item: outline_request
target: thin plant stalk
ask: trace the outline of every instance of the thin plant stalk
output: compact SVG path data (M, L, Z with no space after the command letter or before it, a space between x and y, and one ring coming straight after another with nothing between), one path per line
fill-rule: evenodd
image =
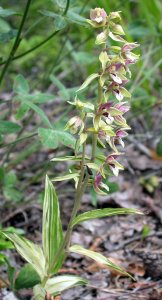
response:
M21 23L20 24L20 25L15 41L11 50L8 58L1 73L0 78L0 85L2 82L4 77L11 62L20 44L21 40L21 34L27 17L28 13L32 0L28 0L25 8Z

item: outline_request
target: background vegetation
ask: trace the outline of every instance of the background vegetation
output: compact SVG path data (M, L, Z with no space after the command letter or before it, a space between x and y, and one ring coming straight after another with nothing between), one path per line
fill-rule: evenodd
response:
M0 91L0 173L2 225L21 227L21 221L13 220L9 223L6 218L7 213L13 213L25 205L35 205L42 201L45 174L47 173L53 176L65 170L63 165L53 166L49 161L57 152L58 145L61 145L61 154L66 152L65 146L69 146L69 155L74 142L68 135L62 136L61 133L66 122L73 113L65 102L73 99L78 87L90 73L95 73L97 68L96 63L93 30L86 25L85 19L89 17L90 8L102 7L107 11L122 11L124 29L130 42L137 41L141 45L140 49L141 59L132 71L133 83L130 88L133 95L131 102L131 111L129 115L129 121L132 131L128 142L134 144L153 160L161 161L162 151L162 128L160 122L162 100L161 95L161 69L162 61L161 52L162 30L162 5L160 0L115 0L96 0L90 1L72 0L68 2L64 0L43 0L31 1L1 0L0 17ZM17 45L14 44L20 30L20 26L27 3L29 7ZM145 177L141 179L141 183L149 191L157 187L147 182L151 175ZM88 91L92 98L96 92L95 88ZM97 200L92 196L92 204L97 206ZM52 128L53 132L45 131L48 127ZM112 192L116 190L118 186L112 186ZM71 192L71 186L67 186L67 191ZM159 183L160 175L155 174ZM66 197L63 191L62 198ZM83 94L80 99L85 99ZM5 246L10 248L11 244ZM1 260L3 264L3 255Z

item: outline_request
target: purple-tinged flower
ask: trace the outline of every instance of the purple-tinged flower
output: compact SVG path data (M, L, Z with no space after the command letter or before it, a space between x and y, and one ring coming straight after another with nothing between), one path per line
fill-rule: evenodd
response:
M135 48L139 47L139 44L135 42L136 43L126 43L122 48L121 52L125 52L133 50Z
M112 154L108 156L105 163L109 166L110 170L112 171L115 176L118 176L119 172L119 170L123 170L125 168L118 162L117 162L116 158L120 155L122 154L120 153L112 153Z
M116 131L116 137L121 138L123 138L127 136L129 134L123 130L120 129Z
M100 172L97 172L95 176L94 183L94 188L97 193L101 195L105 195L108 193L106 193L102 190L101 189L101 188L107 191L107 192L109 191L109 187L105 184L102 182L102 178L103 178Z
M130 107L127 105L124 104L127 102L121 102L116 104L113 106L122 112L125 113L128 111L129 111Z
M96 9L91 9L90 13L90 17L91 21L95 22L97 24L105 24L106 22L107 14L104 9L100 8L94 8Z
M123 138L127 136L128 135L127 132L122 129L118 129L116 132L116 135L114 137L110 137L106 139L107 142L112 149L116 152L118 152L117 148L116 147L117 145L121 145L124 148L125 145L122 139Z
M102 177L101 173L97 172L99 173L96 173L95 178L94 185L96 189L99 187L102 181Z
M118 101L122 101L124 97L122 93L121 94L120 89L113 89L113 91L112 92Z
M65 127L65 131L66 130L70 129L71 133L75 134L76 133L79 131L80 134L83 131L84 127L84 123L82 119L78 116L75 116L71 118L67 123ZM79 130L80 128L80 132Z
M108 111L110 108L111 107L113 106L113 102L109 101L110 102L104 103L99 106L98 113L102 113L104 111Z
M116 118L117 117L122 115L129 110L129 106L124 104L127 102L116 103L115 105L113 102L106 102L108 103L101 104L98 109L97 114L98 115L102 115L105 120L107 124L112 124L113 120L114 122ZM123 123L126 124L126 121ZM118 122L118 117L117 120Z
M123 84L118 84L114 82L111 82L107 88L106 93L106 94L110 94L111 91L112 93L116 98L118 101L122 101L124 97L130 98L131 96L131 95L123 86Z
M125 62L126 67L127 66L131 64L135 64L137 61L137 59L132 60L134 59L126 59Z
M119 84L122 84L122 80L118 75L114 73L110 73L111 80L112 78L113 80L113 81Z

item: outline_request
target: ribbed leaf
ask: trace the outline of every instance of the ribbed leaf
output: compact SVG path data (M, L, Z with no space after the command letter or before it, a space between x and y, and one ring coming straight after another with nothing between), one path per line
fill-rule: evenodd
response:
M46 291L45 290L42 286L38 284L39 285L34 286L33 290L34 294L34 300L45 300L46 295Z
M69 133L62 130L57 130L46 128L38 128L38 133L40 137L40 139L43 145L49 148L55 149L58 148L59 144L63 144L63 145L73 149L75 148L75 145L76 141L74 137Z
M88 77L77 91L77 92L82 90L86 88L95 78L99 77L99 74L97 73L93 73L95 74L92 74Z
M66 156L64 157L56 157L50 160L53 161L81 161L82 159L81 155L80 157L70 156Z
M60 219L60 213L58 200L54 187L52 183L46 175L45 192L43 210L43 218L42 222L43 226L42 231L42 235L43 251L46 259L46 263L47 271L50 269L52 264L53 264L54 258L59 248L63 238L63 234L62 227ZM54 267L54 272L59 268L62 262L63 258L63 253L61 256L61 253L58 261Z
M106 208L102 209L98 209L86 212L75 217L72 224L73 226L79 223L89 220L97 218L107 217L109 216L125 214L143 214L142 212L136 209L118 208Z
M118 271L125 275L131 277L132 279L132 276L124 270L124 269L113 263L104 256L102 254L95 252L91 250L88 250L79 245L74 245L69 248L70 252L73 252L79 254L84 255L94 260L98 263L102 265L104 265L108 267Z
M76 276L68 275L65 275L61 276L57 276L53 278L49 279L48 280L45 286L45 290L50 294L55 296L55 295L59 294L63 291L72 287L77 286L75 285L80 285L87 284L87 280L80 278L82 277Z
M82 157L80 156L66 156L62 157L56 157L50 160L53 161L81 161L82 159ZM91 159L87 156L85 156L86 160L90 160Z
M60 181L74 179L79 177L79 174L77 173L70 173L65 175L57 177L56 176L53 180L52 178L52 181Z
M19 254L29 263L30 263L39 275L42 280L46 274L45 269L45 260L42 249L37 245L35 244L23 237L21 237L14 233L4 232L2 232L14 245Z
M20 75L17 75L14 81L14 84L13 89L15 93L24 94L28 94L30 89L29 85L26 79L25 79L23 75L19 74Z

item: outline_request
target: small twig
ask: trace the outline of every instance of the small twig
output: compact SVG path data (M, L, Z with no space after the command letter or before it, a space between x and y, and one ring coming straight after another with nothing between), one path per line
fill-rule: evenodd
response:
M9 147L14 144L16 144L22 141L33 137L39 134L37 133L32 133L32 134L19 138L12 142L5 144L1 146L1 150L3 148Z
M113 251L109 252L112 253L115 251L121 250L122 249L126 246L134 242L139 241L141 240L142 242L144 238L145 239L150 238L155 236L160 237L162 237L162 232L155 232L143 238L142 237L141 235L136 237L130 238L130 239L125 241L118 246L116 247L114 247Z

